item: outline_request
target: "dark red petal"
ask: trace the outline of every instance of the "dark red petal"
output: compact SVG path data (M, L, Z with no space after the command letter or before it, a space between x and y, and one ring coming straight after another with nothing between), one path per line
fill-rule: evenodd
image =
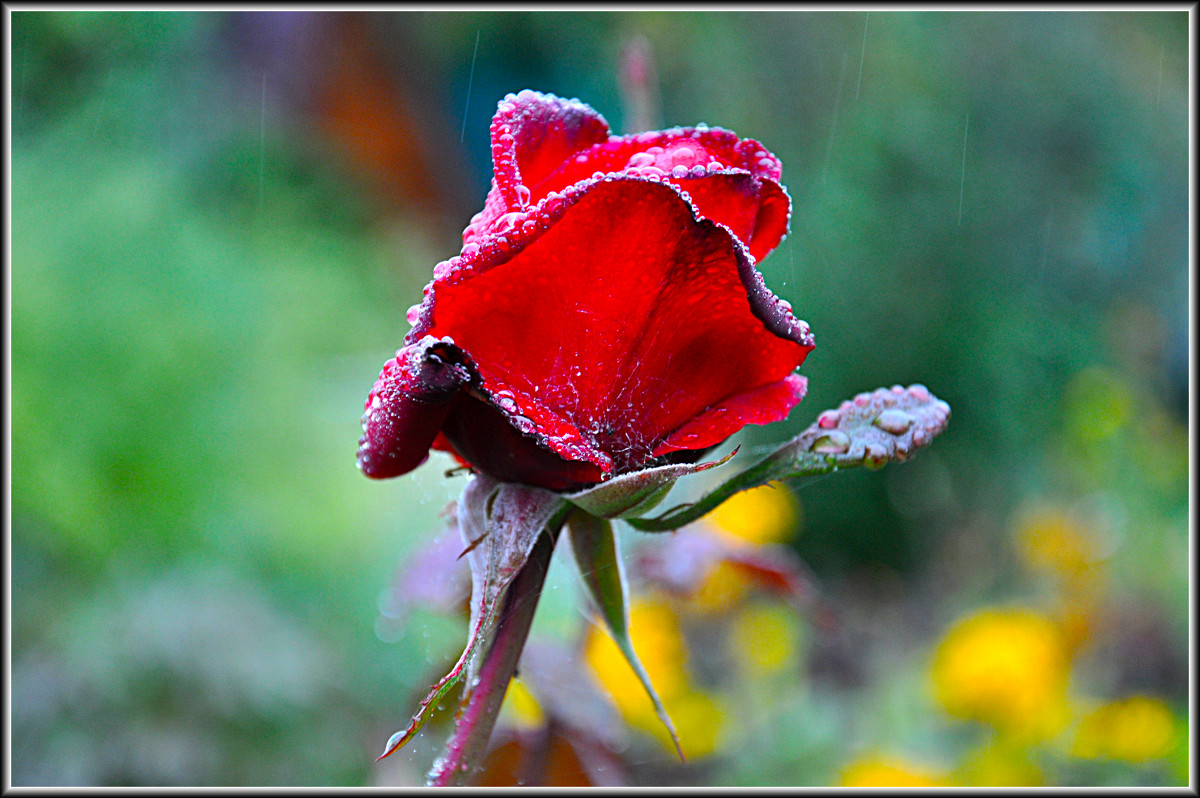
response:
M452 443L454 454L474 467L500 481L532 485L554 490L566 490L596 483L604 475L600 467L586 460L567 460L539 443L535 437L523 434L515 428L507 416L490 405L463 392L455 398L443 427L444 439Z
M746 172L727 171L712 173L695 178L689 177L675 181L687 194L701 215L729 227L734 235L746 243L755 262L760 261L778 245L787 231L790 218L790 199L783 187L773 180L755 178Z
M704 412L748 391L784 380L802 361L813 345L807 327L765 288L744 245L712 221L697 221L690 206L672 185L628 178L576 186L543 219L536 213L529 235L515 235L502 247L487 239L481 251L439 265L409 337L449 334L475 360L484 393L514 424L569 460L587 460L605 470L623 471L646 463L662 440ZM477 465L478 454L448 434L457 451Z
M417 467L426 459L430 446L441 429L453 398L472 375L463 353L450 342L428 336L404 347L384 367L368 397L362 421L363 431L357 455L358 466L368 477L383 478L399 476Z
M778 382L756 388L733 397L707 410L672 433L653 450L655 457L679 450L695 450L717 445L748 424L768 424L785 419L791 409L801 401L806 394L807 380L802 375L791 374Z

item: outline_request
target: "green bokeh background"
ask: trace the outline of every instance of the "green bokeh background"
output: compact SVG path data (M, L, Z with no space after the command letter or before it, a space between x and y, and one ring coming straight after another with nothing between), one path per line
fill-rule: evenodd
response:
M861 610L896 608L899 627L854 638L857 678L804 700L781 699L787 746L749 746L701 770L706 783L801 785L835 781L842 751L892 741L936 753L953 745L908 711L921 687L920 661L947 622L973 607L1036 594L1013 560L1012 518L1028 502L1085 503L1107 520L1116 605L1159 632L1163 666L1147 677L1095 676L1112 691L1137 688L1164 697L1186 719L1189 420L1188 12L699 12L100 13L11 11L11 634L12 780L14 784L304 785L417 783L438 739L377 767L371 760L462 641L454 620L421 616L401 635L377 633L378 605L396 567L438 529L437 514L459 489L440 458L406 478L380 483L363 479L352 463L364 395L408 328L403 317L438 261L458 251L460 231L488 191L488 120L502 95L528 87L585 100L622 133L633 123L617 78L621 48L641 37L657 62L657 125L709 123L758 139L781 158L793 206L791 234L761 267L768 283L812 325L818 345L804 366L811 392L789 422L745 433L748 450L783 440L848 395L884 384L922 382L954 407L949 431L911 465L827 478L798 492L805 518L794 544L836 603ZM403 140L364 141L399 154L383 169L357 151L350 107L402 120ZM1179 767L1161 772L1085 771L1081 781L1187 781ZM390 103L338 103L357 85L383 86Z

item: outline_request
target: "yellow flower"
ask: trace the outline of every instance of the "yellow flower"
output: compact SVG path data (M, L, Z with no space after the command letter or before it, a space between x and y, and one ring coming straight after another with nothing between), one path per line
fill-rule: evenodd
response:
M744 597L751 585L750 577L737 564L721 559L709 568L689 599L689 609L704 613L725 613Z
M540 728L544 723L544 714L538 702L531 692L518 679L514 678L510 681L501 710L501 722L505 725L520 729L529 729Z
M1018 525L1017 538L1018 547L1023 559L1034 570L1056 573L1069 578L1083 574L1101 559L1096 539L1067 512L1054 508L1044 507L1028 510Z
M691 757L701 757L715 750L725 715L712 698L693 686L687 674L684 640L678 617L666 603L646 598L639 598L630 603L630 636L635 650L676 729L685 754ZM584 646L584 658L627 722L649 733L674 752L674 747L641 683L610 636L596 625L589 630Z
M975 787L1022 787L1043 786L1045 782L1044 774L1032 759L1031 752L1037 750L1025 745L1000 739L991 741L981 748L967 754L964 758L959 778L963 785Z
M774 482L763 486L737 493L704 518L708 524L721 533L742 541L758 544L786 541L793 535L800 521L800 509L798 503L788 488L780 483Z
M942 777L930 773L922 769L897 759L874 755L870 755L852 762L841 771L840 784L845 787L909 787L938 786L945 783Z
M947 633L936 651L931 670L931 677L937 698L948 714L960 718L982 721L1016 737L1045 739L1055 733L1066 722L1066 688L1069 675L1069 661L1060 633L1051 621L1029 611L988 609L960 621Z
M796 662L798 643L798 633L793 612L785 606L771 605L755 605L747 608L736 616L731 633L730 645L751 672L766 673L778 671Z
M1146 696L1136 695L1102 705L1084 717L1080 722L1072 748L1072 754L1084 758L1110 758L1139 763L1163 757L1170 753L1175 737L1174 719L1168 707L1160 700Z

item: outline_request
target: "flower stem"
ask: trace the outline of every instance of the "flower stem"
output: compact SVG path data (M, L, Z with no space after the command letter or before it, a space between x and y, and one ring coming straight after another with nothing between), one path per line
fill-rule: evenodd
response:
M526 562L509 587L501 611L493 641L485 656L476 684L467 686L467 693L456 715L454 729L443 754L434 764L427 778L427 786L461 786L481 765L493 727L529 632L562 521L556 518L539 537Z

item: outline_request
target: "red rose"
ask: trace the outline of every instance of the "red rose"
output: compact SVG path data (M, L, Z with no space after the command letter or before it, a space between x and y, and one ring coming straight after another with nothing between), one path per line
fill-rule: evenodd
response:
M367 476L400 476L423 462L430 447L444 449L498 480L562 490L664 462L693 459L747 425L782 420L805 394L806 379L793 373L814 345L808 326L767 289L754 265L777 245L787 230L791 201L779 182L780 162L756 142L718 128L683 128L613 137L604 119L584 103L526 91L501 101L491 127L494 177L485 205L464 232L462 253L436 266L421 304L410 309L406 345L384 368L367 401L357 462Z

